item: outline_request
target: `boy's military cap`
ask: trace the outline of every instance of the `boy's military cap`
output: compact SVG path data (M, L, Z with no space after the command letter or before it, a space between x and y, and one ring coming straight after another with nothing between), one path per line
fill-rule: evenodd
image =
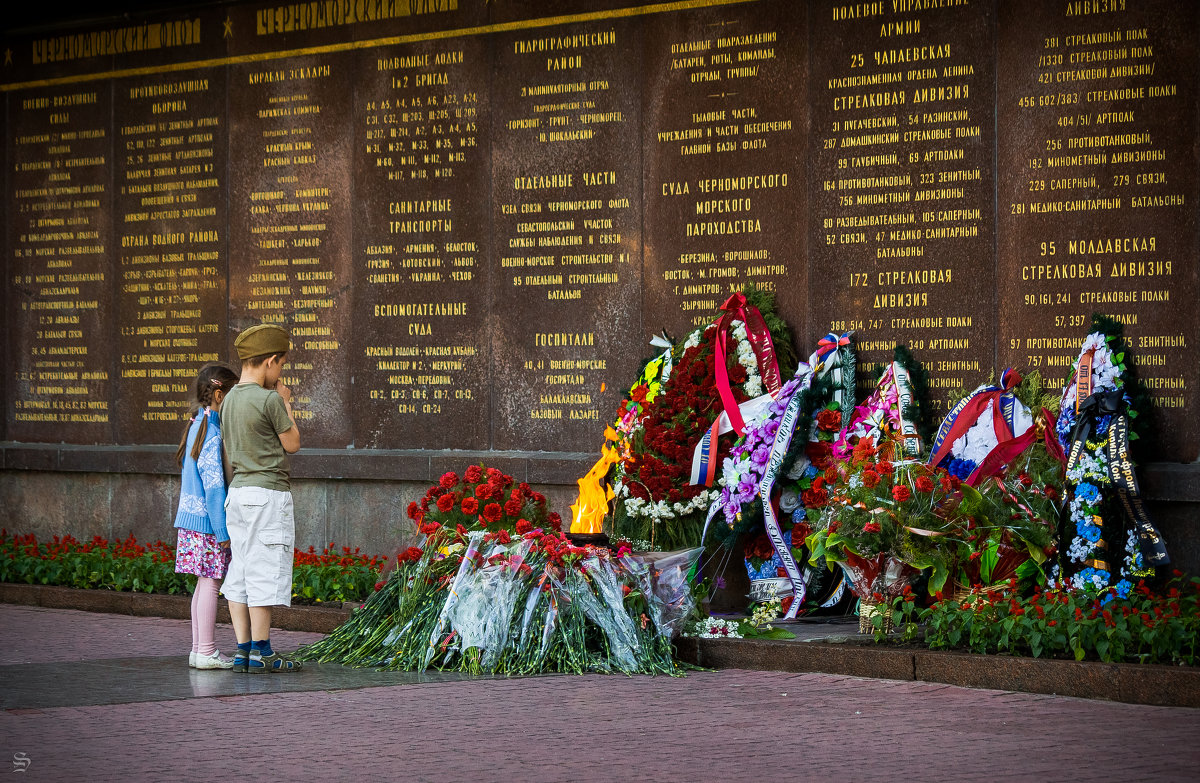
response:
M288 352L291 346L288 333L280 326L273 324L261 324L245 330L237 337L234 344L241 360L263 355Z

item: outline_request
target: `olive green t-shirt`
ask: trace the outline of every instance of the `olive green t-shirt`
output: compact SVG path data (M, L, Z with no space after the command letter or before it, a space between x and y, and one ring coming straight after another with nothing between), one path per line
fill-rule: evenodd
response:
M279 491L290 491L290 471L287 455L278 436L294 426L287 413L285 404L278 393L252 382L235 385L223 400L220 411L223 438L233 471L232 487L259 487Z

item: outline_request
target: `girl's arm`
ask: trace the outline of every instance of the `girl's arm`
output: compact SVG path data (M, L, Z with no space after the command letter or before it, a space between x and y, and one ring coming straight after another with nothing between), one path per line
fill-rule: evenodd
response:
M229 537L226 528L226 520L225 516L226 482L223 454L223 439L217 435L206 439L197 463L204 490L207 514L218 542L228 541Z

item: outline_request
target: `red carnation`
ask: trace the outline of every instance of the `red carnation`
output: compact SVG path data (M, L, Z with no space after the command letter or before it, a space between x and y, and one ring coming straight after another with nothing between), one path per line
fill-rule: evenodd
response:
M818 413L816 417L818 429L828 432L836 431L840 428L842 416L838 411L828 409L824 409Z
M879 460L876 466L878 472L882 475L892 475L894 471L894 466L889 462L885 460Z
M814 467L822 471L827 469L833 465L832 452L831 446L827 443L814 441L809 443L806 449L806 453Z
M496 534L495 539L496 543L502 544L506 544L510 543L511 539L509 534L507 530L502 529Z
M556 531L561 531L562 523L561 516L556 512L551 512L548 517L548 523L551 528Z
M464 480L468 483L474 484L480 481L483 472L481 467L477 465L471 465L464 471Z
M418 520L420 517L420 508L415 501L409 503L407 510L408 517L413 520Z
M882 529L880 524L876 522L872 521L865 524L863 528L863 533L880 533Z
M477 513L479 508L479 501L473 497L468 497L463 499L462 504L462 512L469 515L473 515Z
M903 503L910 499L911 493L907 486L901 485L897 485L892 488L892 496L895 501Z
M441 525L435 522L430 522L421 526L419 530L423 535L430 536L434 535L441 527Z
M862 475L863 483L866 488L871 489L875 487L880 483L881 477L878 473L873 470L866 470Z
M931 479L925 476L921 476L916 479L915 484L917 490L924 493L931 493L934 489L934 485Z
M533 527L532 523L522 517L515 523L515 532L520 535L523 535L531 531Z
M437 506L440 511L444 512L448 512L455 506L455 497L451 494L446 494L439 497L437 501Z
M458 476L455 472L451 471L442 475L439 480L439 484L446 489L452 489L458 482Z
M493 494L493 489L490 484L480 484L475 487L474 493L477 498L484 500L491 498Z
M503 510L499 503L488 503L484 508L482 514L485 519L491 523L497 522L503 514Z
M828 502L828 494L826 490L819 488L812 488L801 493L801 499L805 507L810 508L817 508L824 507Z
M518 516L521 512L523 504L519 499L510 498L504 505L504 510L507 515L512 516Z

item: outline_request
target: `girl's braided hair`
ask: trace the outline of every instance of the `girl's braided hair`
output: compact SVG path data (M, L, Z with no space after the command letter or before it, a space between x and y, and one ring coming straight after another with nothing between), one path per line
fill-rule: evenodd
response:
M193 387L193 398L188 411L189 422L185 427L176 455L176 462L182 467L191 423L197 414L202 412L211 405L216 391L227 393L239 381L239 374L225 364L214 362L203 366L196 377ZM201 453L207 430L207 416L203 416L190 454L195 461Z

